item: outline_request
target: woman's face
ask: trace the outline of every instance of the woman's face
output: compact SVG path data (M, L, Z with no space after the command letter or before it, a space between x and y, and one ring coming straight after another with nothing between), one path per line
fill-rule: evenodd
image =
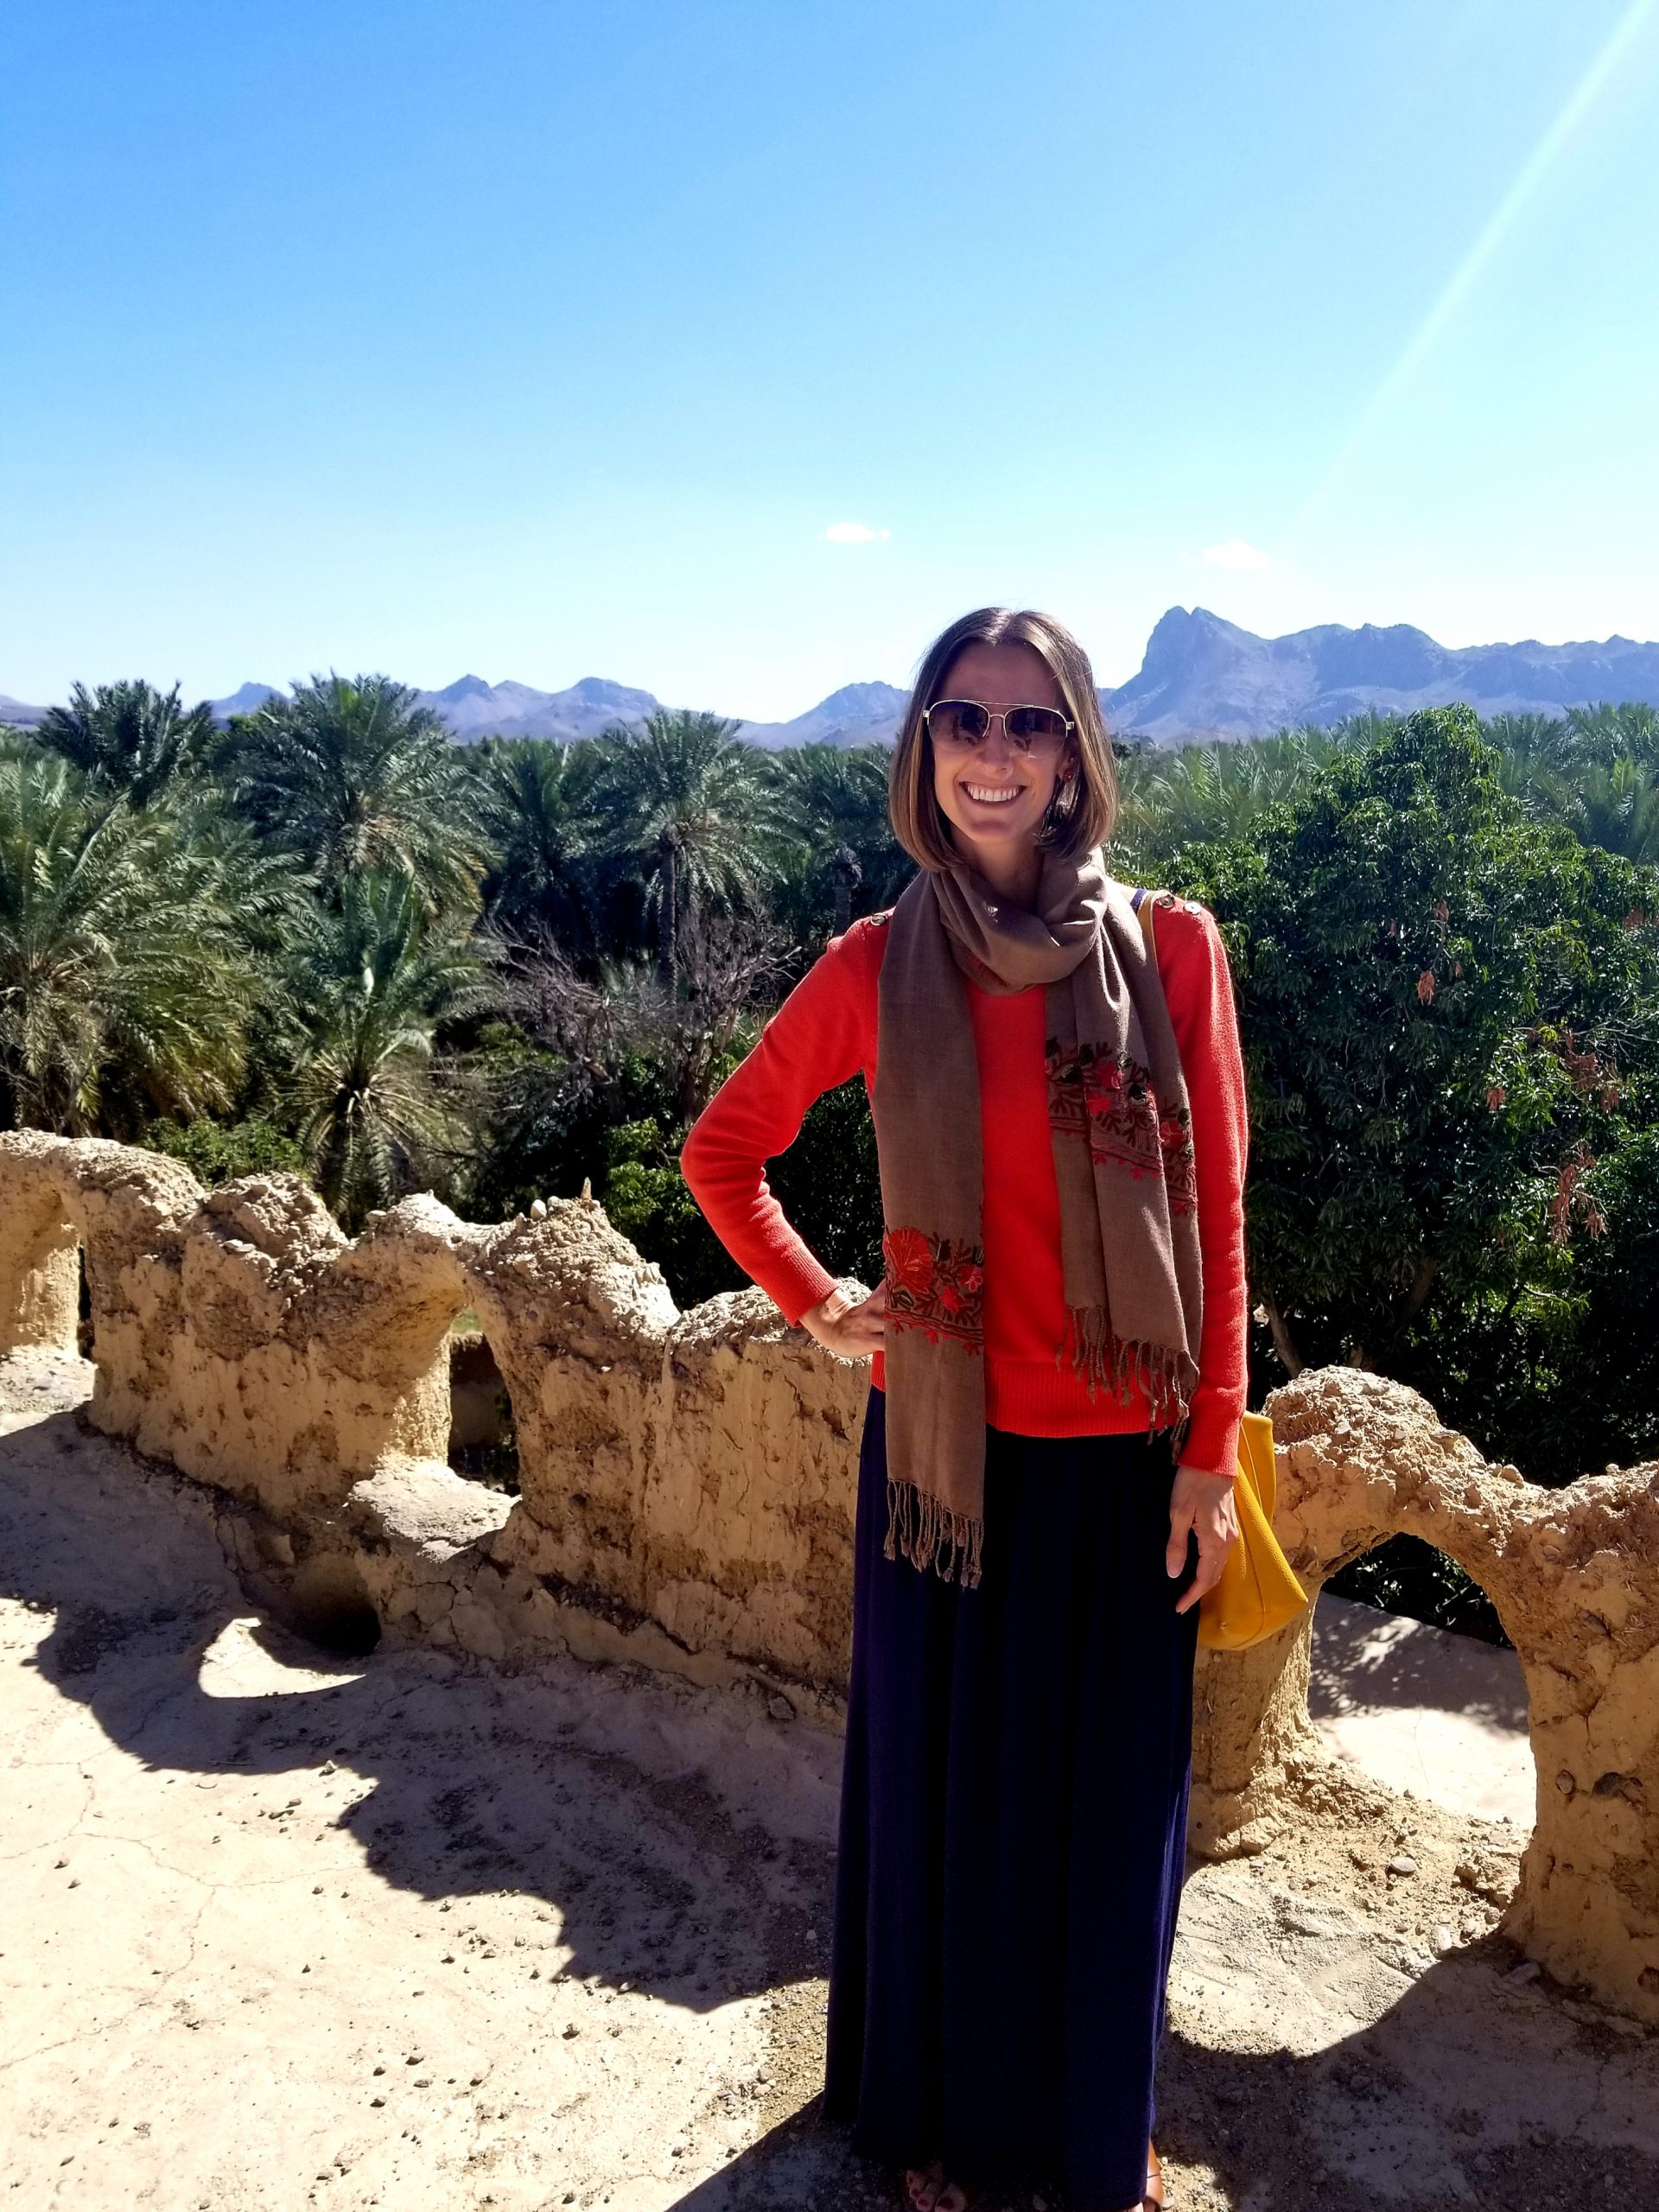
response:
M1069 767L1068 747L1034 747L1023 758L1009 745L1001 719L994 721L983 743L959 758L931 743L935 795L965 859L982 868L1032 848L1063 768ZM1066 704L1058 683L1039 652L1024 643L970 644L956 655L937 689L936 698L972 700L995 710L1021 705L1047 706L1066 714Z

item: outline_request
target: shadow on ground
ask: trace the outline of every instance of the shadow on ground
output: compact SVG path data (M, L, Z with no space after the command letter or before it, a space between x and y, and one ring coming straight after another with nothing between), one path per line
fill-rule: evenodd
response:
M0 1441L0 1484L7 1524L1 1574L12 1594L56 1616L35 1662L54 1688L86 1706L110 1741L149 1764L202 1777L313 1775L324 1760L372 1783L338 1818L383 1880L429 1898L519 1891L557 1906L574 1972L697 2009L823 1969L828 1928L829 1861L800 1834L769 1833L756 1818L769 1778L804 1784L809 1832L836 1764L834 1747L810 1741L791 1758L777 1739L785 1732L753 1700L753 1774L733 1776L737 1806L716 1795L698 1758L735 1748L696 1724L707 1699L688 1698L684 1744L666 1743L652 1713L634 1728L621 1708L595 1741L591 1716L537 1674L507 1677L444 1655L385 1649L356 1661L322 1652L275 1624L249 1621L249 1607L225 1564L201 1492L92 1434L67 1411ZM225 1664L221 1642L232 1629L280 1673L302 1669L334 1676L322 1688L239 1691L248 1664ZM156 1484L181 1498L182 1514L143 1510Z
M1466 1993L1446 1986L1414 1992L1381 2022L1315 2055L1216 2052L1175 2034L1166 2043L1160 2080L1160 2143L1171 2178L1171 2202L1183 2212L1295 2212L1316 2203L1322 2212L1558 2212L1558 2207L1598 2202L1643 2211L1659 2203L1659 2170L1652 2112L1639 2108L1652 2085L1628 2080L1624 2102L1602 2115L1607 2130L1645 2135L1649 2147L1572 2134L1573 2083L1562 2080L1553 2094L1541 2074L1516 2069L1492 2108L1480 2068L1471 2068L1465 2086L1470 2102L1427 2103L1416 2073L1398 2063L1402 2043L1421 2034L1442 2050L1449 2011L1468 2026ZM777 2125L725 2168L674 2201L677 2212L886 2212L903 2201L888 2175L852 2156L842 2129L822 2125L815 2102ZM1104 2212L1098 2205L1076 2205L1052 2185L1020 2191L987 2190L976 2212L1026 2212L1038 2196L1051 2212ZM1630 2056L1610 2038L1590 2035L1583 2056L1589 2063ZM1426 1983L1455 1984L1456 1969L1434 1969Z
M1475 1719L1524 1738L1528 1726L1528 1700L1522 1666L1515 1652L1322 1593L1318 1628L1318 1671L1310 1687L1309 1712L1314 1719L1359 1708L1389 1707Z

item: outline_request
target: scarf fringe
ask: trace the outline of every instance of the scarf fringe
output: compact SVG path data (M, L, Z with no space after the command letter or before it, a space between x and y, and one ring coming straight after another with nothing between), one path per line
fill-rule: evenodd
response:
M1185 1439L1190 1413L1190 1385L1183 1375L1186 1355L1176 1349L1120 1339L1113 1334L1106 1311L1099 1307L1068 1308L1067 1339L1071 1344L1072 1369L1083 1377L1090 1400L1098 1389L1109 1389L1120 1405L1128 1404L1137 1388L1149 1402L1154 1431L1172 1430L1178 1450ZM1057 1365L1065 1358L1065 1344L1056 1356Z
M979 1586L982 1562L983 1522L948 1509L940 1499L911 1482L887 1478L888 1523L883 1554L892 1560L900 1553L916 1567L925 1570L931 1565L944 1581L956 1581L967 1589Z

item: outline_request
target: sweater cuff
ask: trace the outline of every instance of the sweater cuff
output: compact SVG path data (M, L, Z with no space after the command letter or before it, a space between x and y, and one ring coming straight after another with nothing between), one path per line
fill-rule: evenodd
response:
M1193 1407L1186 1440L1179 1458L1181 1465L1230 1480L1236 1475L1239 1437L1242 1422L1242 1408L1235 1410L1226 1406L1200 1402Z
M799 1253L778 1253L766 1268L766 1279L760 1286L771 1297L791 1327L798 1326L802 1314L825 1299L836 1286L836 1279L804 1246Z

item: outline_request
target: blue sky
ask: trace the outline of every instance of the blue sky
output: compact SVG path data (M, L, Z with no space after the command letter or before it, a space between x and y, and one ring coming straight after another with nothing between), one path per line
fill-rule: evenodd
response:
M334 665L437 685L467 671L553 687L595 673L756 718L791 715L849 679L906 680L929 635L967 606L1002 599L1050 607L1082 635L1103 682L1124 680L1165 607L1198 603L1268 632L1323 620L1414 621L1446 642L1659 634L1658 0L10 0L0 54L0 691L31 700L130 672L208 695Z

